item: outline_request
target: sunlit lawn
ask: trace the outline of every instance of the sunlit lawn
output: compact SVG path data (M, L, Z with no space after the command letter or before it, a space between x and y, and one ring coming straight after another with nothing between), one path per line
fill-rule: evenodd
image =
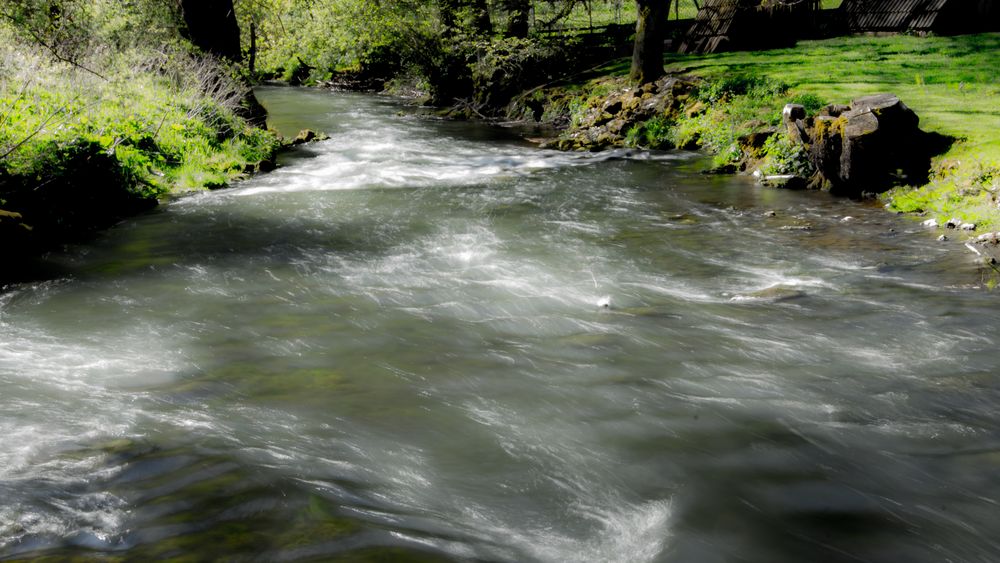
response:
M923 129L959 138L948 153L936 160L937 180L918 190L896 190L892 202L896 209L914 212L923 211L938 218L955 215L991 228L1000 227L1000 213L992 200L1000 185L1000 33L950 37L891 36L887 37L848 37L817 41L803 41L793 48L767 51L690 55L669 54L664 58L668 71L689 73L708 78L716 78L733 73L750 73L768 76L788 83L794 93L813 93L830 102L844 103L864 94L887 92L896 94L920 116ZM619 71L627 66L620 63L615 68Z
M879 92L893 92L920 115L923 128L967 139L954 148L961 154L973 153L1000 162L1000 33L951 37L850 37L819 41L802 41L796 48L769 51L728 53L687 56L671 54L666 57L667 70L682 70L709 78L735 72L763 74L784 81L796 91L816 94L832 102L845 102L860 95Z

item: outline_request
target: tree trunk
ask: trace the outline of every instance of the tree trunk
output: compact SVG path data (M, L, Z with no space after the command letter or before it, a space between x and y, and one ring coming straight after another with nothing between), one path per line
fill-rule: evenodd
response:
M236 63L242 60L240 33L232 0L178 0L186 28L186 35L197 47L220 58Z
M257 46L256 24L251 21L250 28L250 48L248 56L248 69L251 80L256 80L256 68Z
M505 7L509 17L506 31L506 35L510 37L521 38L527 38L529 31L529 23L531 4L531 0L506 0Z
M240 32L232 0L178 0L182 15L186 28L185 33L195 46L203 51L234 64L240 64L243 59L240 38ZM266 111L254 94L247 80L247 90L235 112L251 124L262 128L266 127Z
M651 82L663 75L664 35L663 37L664 20L669 8L669 0L636 0L638 16L635 41L630 76L631 80L640 84Z

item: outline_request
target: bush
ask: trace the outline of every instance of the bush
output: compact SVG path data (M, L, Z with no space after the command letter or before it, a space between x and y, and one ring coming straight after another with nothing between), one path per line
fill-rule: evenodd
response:
M495 111L507 105L515 96L529 87L547 82L562 69L571 66L573 40L557 42L533 38L524 39L512 38L495 38L487 41L480 40L472 44L475 54L471 69L474 98L477 105L489 111Z
M636 147L652 149L669 149L675 146L673 141L675 122L664 116L658 116L643 123L630 128L626 134L625 143L626 147Z
M788 88L784 83L767 77L763 77L753 74L738 74L725 77L711 82L697 91L695 96L701 101L712 104L722 101L727 101L739 96L749 96L755 98L772 98L784 94Z
M814 94L808 93L799 94L791 98L787 103L802 105L809 114L814 114L824 107L828 105L828 102L822 98Z
M765 143L763 148L764 164L760 170L766 175L784 175L791 174L802 177L810 177L815 171L804 146L792 142L783 135L772 135Z

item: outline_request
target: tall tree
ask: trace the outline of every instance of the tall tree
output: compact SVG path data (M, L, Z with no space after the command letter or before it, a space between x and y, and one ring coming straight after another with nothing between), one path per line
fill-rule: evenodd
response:
M220 58L236 63L242 61L240 33L232 0L179 0L180 6L188 37L197 47Z
M240 38L240 32L232 0L178 0L188 37L199 49L234 64L240 64L243 60ZM250 123L262 127L266 127L266 110L257 99L251 89L247 88L237 112Z
M670 0L636 0L638 17L630 75L631 80L640 84L654 81L664 73L663 65L664 45L664 24L669 8Z

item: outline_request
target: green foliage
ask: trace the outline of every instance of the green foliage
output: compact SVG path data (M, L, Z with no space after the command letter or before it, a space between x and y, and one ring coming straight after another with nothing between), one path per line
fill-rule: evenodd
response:
M471 46L475 51L474 61L471 65L472 84L476 103L486 108L497 109L503 107L516 95L528 87L547 81L563 67L572 64L573 52L576 42L571 39L559 42L534 38L523 39L515 38L493 38L474 41Z
M421 0L399 0L379 2L364 0L257 0L252 2L238 2L236 6L245 52L250 49L250 28L255 29L258 49L257 63L263 74L280 77L292 76L295 71L289 68L301 66L309 69L309 75L300 77L302 82L322 80L333 71L359 69L367 63L379 65L390 62L394 65L412 55L420 55L426 37L437 34L435 3Z
M56 57L62 60L75 61L79 59L89 50L95 19L95 4L84 0L7 0L0 10L0 15L5 20L12 23L15 30L23 37L45 47Z
M117 161L132 189L154 197L175 188L190 189L221 184L241 174L245 167L270 157L278 142L272 134L252 128L234 113L244 89L229 77L226 69L211 61L164 47L158 52L131 50L113 57L86 60L105 78L50 58L47 49L37 49L15 38L14 30L0 26L0 172L40 182L64 174L63 165L73 160L77 147L96 147Z
M772 90L767 96L761 91L752 89L747 93L740 95L729 93L702 113L679 119L677 125L673 130L672 139L676 146L685 147L697 146L716 153L716 166L723 166L737 163L742 157L738 141L740 137L750 133L759 125L773 125L776 118L780 121L781 93Z
M792 143L785 135L772 135L765 143L763 149L764 163L760 170L766 175L781 175L792 174L807 178L815 171L810 161L807 149L800 144Z
M733 74L712 81L698 90L695 96L701 101L712 104L733 99L740 96L747 96L758 99L768 99L784 94L787 90L787 85L779 81L766 77L753 74Z
M641 124L634 126L627 131L625 141L626 147L636 147L652 149L667 149L675 147L673 141L675 122L665 116L657 116Z
M290 84L300 84L313 82L315 81L310 75L311 68L305 63L304 63L299 55L295 54L285 62L281 69L281 80Z
M813 93L801 93L803 94L798 94L788 100L788 103L802 105L810 116L829 104L821 97Z

